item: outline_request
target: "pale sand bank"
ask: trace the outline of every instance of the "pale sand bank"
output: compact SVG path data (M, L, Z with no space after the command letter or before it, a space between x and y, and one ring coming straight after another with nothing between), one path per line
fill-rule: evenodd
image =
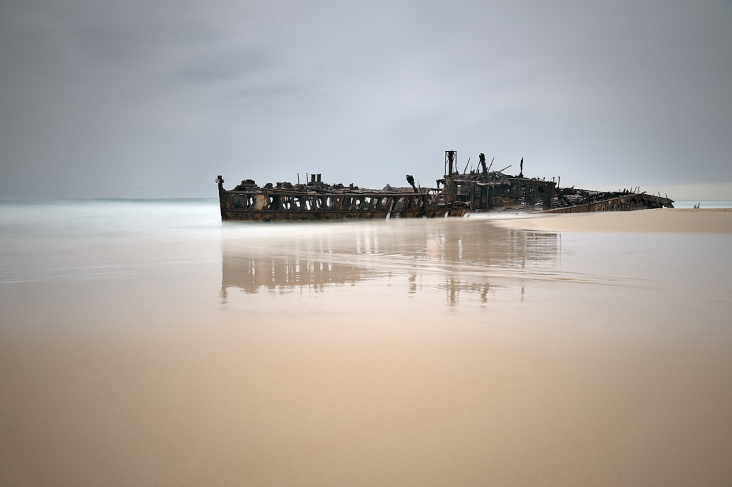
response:
M732 234L732 209L723 209L660 209L624 212L581 213L573 214L544 214L536 217L494 220L496 224L507 228L556 232L632 232Z
M230 485L235 486L509 485L516 486L732 485L732 389L729 384L732 373L732 261L727 258L730 234L551 233L522 231L460 218L302 225L236 225L208 230L177 225L191 217L187 207L164 217L175 225L154 240L139 228L156 228L159 223L137 218L158 211L156 204L121 208L135 217L111 219L106 204L89 218L86 204L76 212L64 207L54 238L44 222L52 207L41 207L37 224L1 248L0 323L0 486ZM729 217L730 212L653 212L552 216L545 221L648 220L694 216ZM92 239L102 227L110 236Z

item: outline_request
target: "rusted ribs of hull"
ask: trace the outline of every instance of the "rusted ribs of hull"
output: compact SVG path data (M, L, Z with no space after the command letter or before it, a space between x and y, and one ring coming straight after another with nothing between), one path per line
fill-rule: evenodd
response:
M399 218L432 218L450 216L462 216L467 212L463 210L451 210L442 209L438 210L407 210L387 212L383 211L340 211L334 210L312 211L268 211L230 210L222 210L222 220L227 221L324 221Z
M287 191L227 191L220 187L220 205L222 221L314 221L360 219L409 218L430 218L448 216L462 216L466 213L466 208L448 208L438 204L436 196L423 193L395 193L373 192L349 193L322 193Z
M646 209L669 208L673 208L673 199L641 193L624 195L598 201L546 210L545 213L580 213L593 212L616 211L629 211Z

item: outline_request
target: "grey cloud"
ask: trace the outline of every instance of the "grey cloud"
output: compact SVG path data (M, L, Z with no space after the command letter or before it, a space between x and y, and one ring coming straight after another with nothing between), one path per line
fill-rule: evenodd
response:
M187 60L185 64L172 73L192 82L200 83L215 82L224 82L249 78L273 69L274 64L273 54L263 50L251 49L245 49L232 52L221 52L203 53Z
M493 1L302 2L286 0L243 2L224 0L171 2L164 0L119 2L74 0L64 2L7 0L0 7L0 102L4 115L0 122L1 196L17 194L18 180L35 179L34 187L53 192L64 186L72 196L102 181L121 196L157 196L148 180L174 179L164 196L211 196L210 174L222 173L229 178L281 179L305 171L318 171L342 181L378 187L399 182L409 169L425 184L440 170L443 149L457 149L464 161L482 151L508 164L524 155L531 171L591 185L606 181L667 183L732 181L732 142L726 133L732 124L732 64L729 2L622 1L597 4L571 0L550 3L531 0Z

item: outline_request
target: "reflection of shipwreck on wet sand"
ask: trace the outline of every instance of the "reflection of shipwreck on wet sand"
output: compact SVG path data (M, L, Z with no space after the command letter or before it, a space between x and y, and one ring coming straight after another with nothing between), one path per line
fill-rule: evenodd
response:
M484 154L479 155L479 167L467 173L467 164L462 174L457 167L457 151L445 151L445 176L437 181L437 188L423 188L415 186L413 177L407 174L408 188L363 189L353 185L345 186L341 184L330 185L322 182L320 174L314 174L306 184L280 182L259 187L253 180L245 180L232 190L224 190L222 176L217 177L222 220L258 221L321 220L462 216L470 211L486 211L502 208L526 209L559 212L621 211L668 207L674 207L670 198L629 190L610 192L591 191L572 188L560 189L557 182L523 176L523 158L519 175L513 176L504 173L510 166L494 171L487 165Z
M468 222L461 219L440 219L422 223L410 222L394 225L377 222L353 223L335 234L330 231L314 231L312 226L284 233L251 235L225 238L222 247L222 266L221 297L223 302L228 302L230 289L237 289L245 294L303 292L323 292L326 287L365 286L387 282L395 294L401 289L409 295L435 288L444 291L450 304L456 304L460 295L478 295L483 302L489 291L499 289L507 282L545 278L542 270L547 264L556 262L560 252L560 235L553 233L529 232L502 228L486 222Z

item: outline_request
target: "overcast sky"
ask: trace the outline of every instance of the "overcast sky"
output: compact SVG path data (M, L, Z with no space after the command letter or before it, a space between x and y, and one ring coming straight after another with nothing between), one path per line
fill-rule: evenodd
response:
M222 174L229 189L246 177L260 183L305 180L305 173L323 173L323 181L380 188L387 184L404 185L409 172L424 186L432 186L443 170L445 149L457 150L460 169L484 152L496 169L513 164L507 173L516 173L522 156L527 177L562 177L562 185L606 189L636 186L679 199L732 199L732 0L555 0L462 1L232 0L0 0L0 197L216 197L215 175Z

